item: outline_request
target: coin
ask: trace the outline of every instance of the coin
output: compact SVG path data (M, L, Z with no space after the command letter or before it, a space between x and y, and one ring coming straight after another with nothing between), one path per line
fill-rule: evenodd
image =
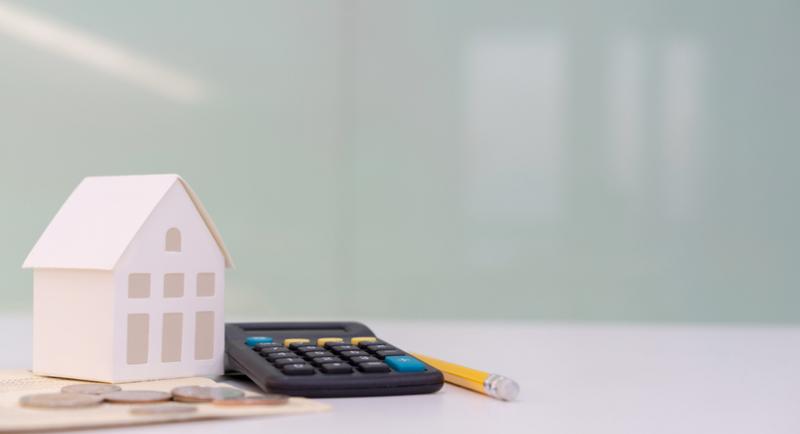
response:
M111 392L101 396L108 401L114 403L148 403L166 401L170 400L171 396L169 393L159 391L137 390L125 390L121 391Z
M134 415L157 415L180 414L193 413L197 411L197 407L193 405L169 403L167 404L144 405L131 408L130 413Z
M206 402L212 400L210 388L201 386L183 386L175 388L171 391L173 399L176 401L187 402Z
M240 390L234 388L228 387L213 387L211 393L212 400L216 401L221 400L238 399L244 397L244 393Z
M172 395L174 400L182 402L210 402L214 400L219 400L239 398L245 395L243 392L234 388L224 387L185 386L172 389Z
M122 390L119 386L108 384L74 384L62 387L61 392L66 393L84 394L93 395L99 395Z
M21 406L28 407L56 409L76 408L97 406L103 402L103 397L96 395L90 395L71 393L47 393L43 394L26 395L21 397L19 401Z
M289 396L277 394L265 394L267 395L249 396L229 399L217 400L212 401L214 405L227 406L250 406L273 405L282 405L287 404L289 400Z

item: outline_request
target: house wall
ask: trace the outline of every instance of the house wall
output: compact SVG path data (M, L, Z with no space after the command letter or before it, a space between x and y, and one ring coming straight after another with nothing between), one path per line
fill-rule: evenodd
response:
M115 303L113 299L115 281L111 271L36 269L33 274L33 372L37 374L98 381L112 381L112 357Z
M142 227L120 260L114 273L115 294L114 353L114 376L116 381L128 381L185 376L221 374L224 349L224 257L183 187L177 182L168 192ZM148 314L147 358L145 363L129 364L127 358L127 321L130 314ZM209 317L213 311L213 350L210 359L195 360L196 350L201 352L206 345L195 346L196 317ZM169 322L182 324L181 336L180 361L162 362L162 357L167 360L175 360L176 349L172 347L167 350L162 348L163 326L166 313ZM128 298L129 277L130 273L150 273L150 295L142 298ZM169 273L184 273L183 295L176 297L166 297L164 276ZM197 273L214 273L214 296L197 296ZM181 232L181 252L166 252L166 231L176 226ZM177 321L174 314L182 314L182 318ZM208 344L204 337L201 343Z

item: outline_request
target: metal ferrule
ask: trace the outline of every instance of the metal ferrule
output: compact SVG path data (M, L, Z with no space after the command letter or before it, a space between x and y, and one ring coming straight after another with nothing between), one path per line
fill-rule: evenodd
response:
M488 395L498 399L509 401L515 400L519 392L519 385L514 381L501 375L495 374L490 374L483 383L484 390Z

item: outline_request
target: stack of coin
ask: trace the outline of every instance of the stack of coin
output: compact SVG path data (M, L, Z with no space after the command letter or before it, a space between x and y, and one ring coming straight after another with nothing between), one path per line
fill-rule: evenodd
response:
M97 395L70 393L42 393L44 394L25 395L20 398L20 405L33 408L62 409L71 409L97 406L101 404L104 400L102 396Z
M228 387L214 387L192 386L185 386L172 389L172 396L175 401L195 403L202 402L211 402L217 400L235 399L244 397L244 393L240 390Z
M107 401L113 403L123 403L130 404L149 403L162 402L171 400L172 396L170 393L158 391L136 390L121 391L123 390L104 394L102 397Z
M120 391L122 390L119 386L111 384L75 384L62 387L61 392L64 393L85 394L92 395L102 395L108 393Z
M59 408L81 408L97 406L104 402L119 403L152 403L172 400L171 394L158 391L124 391L117 385L99 384L77 384L64 386L59 393L47 393L27 395L21 397L19 401L20 405L25 407L54 409Z
M227 387L213 387L185 386L173 389L172 394L175 401L192 403L209 402L221 406L242 406L265 405L282 405L288 403L289 397L284 395L274 394L247 396L240 390Z
M131 409L131 413L137 415L156 415L190 413L198 410L195 406L184 404L162 404L171 400L186 403L211 403L215 405L224 406L282 405L288 403L289 396L274 394L247 396L240 390L228 387L184 386L173 389L171 393L159 391L139 390L123 390L118 386L110 384L87 384L64 385L60 393L48 393L27 395L20 398L20 405L27 407L55 409L64 408L81 408L97 406L104 402L127 404L156 404L139 406Z

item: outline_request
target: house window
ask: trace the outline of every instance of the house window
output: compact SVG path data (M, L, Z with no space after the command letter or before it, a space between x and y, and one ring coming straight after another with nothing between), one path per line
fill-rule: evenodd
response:
M164 313L163 317L162 334L162 341L161 362L178 362L181 360L182 346L182 334L183 330L182 326L183 318L183 313Z
M215 273L198 273L197 278L197 296L202 297L207 297L214 296L215 290Z
M181 234L178 228L171 228L166 232L165 246L165 250L169 252L181 252Z
M148 298L150 295L150 273L130 273L128 281L128 298Z
M149 331L149 315L145 313L138 313L127 315L127 354L126 358L127 364L143 364L147 363L148 359Z
M184 273L168 273L164 275L164 297L167 298L183 297L184 289Z
M204 360L213 358L215 336L214 335L214 311L201 311L195 313L195 360Z

